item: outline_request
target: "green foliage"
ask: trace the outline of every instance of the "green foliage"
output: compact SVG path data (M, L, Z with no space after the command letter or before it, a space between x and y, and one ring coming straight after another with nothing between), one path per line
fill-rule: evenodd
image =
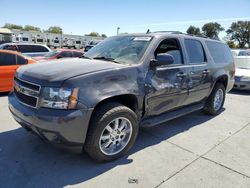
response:
M228 46L233 49L233 48L237 48L237 46L234 42L230 40L231 41L227 41Z
M187 34L198 36L200 36L201 35L200 28L196 27L192 25L190 26L189 27L186 32L187 32Z
M12 29L16 29L21 30L24 28L20 25L13 24L9 23L6 23L3 27L3 28L7 28L11 30Z
M107 38L106 34L102 34L101 37L106 38Z
M228 30L226 31L229 36L230 36L230 39L237 42L240 48L245 48L247 43L249 48L250 48L250 21L239 21L237 22L233 22Z
M224 29L219 23L215 22L209 22L211 23L207 23L203 25L202 30L204 35L210 38L216 39L220 38L218 36L220 32L224 30Z
M49 27L49 29L44 32L53 33L62 34L63 32L62 28L58 26L53 26Z
M100 34L97 32L91 32L91 33L84 35L86 36L99 37L100 37Z
M36 31L40 32L42 30L38 27L37 27L29 25L25 25L23 28L24 31Z

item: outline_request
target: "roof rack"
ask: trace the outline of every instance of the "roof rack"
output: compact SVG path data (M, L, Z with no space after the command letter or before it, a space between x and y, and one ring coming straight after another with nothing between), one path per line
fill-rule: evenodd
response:
M182 32L178 31L155 31L151 33L165 33L178 34L184 34Z

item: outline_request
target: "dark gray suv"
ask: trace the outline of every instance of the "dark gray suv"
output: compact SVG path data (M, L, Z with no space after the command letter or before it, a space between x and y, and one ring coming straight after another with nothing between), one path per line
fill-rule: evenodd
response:
M183 34L164 32L159 33L137 34L130 34L111 37L94 47L81 58L57 60L56 61L24 66L17 70L14 81L14 90L9 96L9 108L15 119L26 129L34 133L45 140L55 143L66 145L83 147L91 157L100 162L113 160L125 154L134 145L138 132L139 126L149 127L181 116L194 111L202 109L209 114L218 115L223 106L226 93L233 87L235 70L232 55L227 45L220 41L196 37Z

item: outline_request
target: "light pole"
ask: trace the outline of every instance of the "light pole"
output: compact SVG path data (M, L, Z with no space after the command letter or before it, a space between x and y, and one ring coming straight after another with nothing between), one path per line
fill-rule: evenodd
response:
M120 27L117 27L117 36L119 33Z

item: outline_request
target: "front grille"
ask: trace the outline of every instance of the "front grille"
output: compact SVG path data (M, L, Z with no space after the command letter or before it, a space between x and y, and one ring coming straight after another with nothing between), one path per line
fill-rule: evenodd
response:
M38 99L40 91L40 86L36 84L25 81L15 77L14 80L14 93L16 97L19 101L25 105L27 105L31 107L37 107Z

